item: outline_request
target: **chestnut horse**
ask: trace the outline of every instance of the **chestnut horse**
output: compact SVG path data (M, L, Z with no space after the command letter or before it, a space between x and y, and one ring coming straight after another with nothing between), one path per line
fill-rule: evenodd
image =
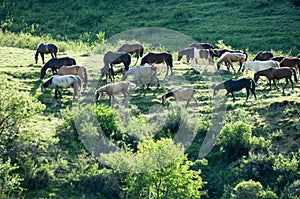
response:
M280 67L289 67L298 69L299 75L300 73L300 58L284 58L280 63Z
M171 54L167 52L149 52L142 58L141 63L142 66L146 64L147 63L153 65L151 64L155 64L166 63L167 67L167 71L165 76L167 76L170 68L171 74L172 76L173 72L173 59Z
M62 76L65 75L78 75L84 82L83 88L86 88L87 84L87 79L88 79L86 67L82 66L73 65L71 66L62 66L57 72L57 74Z
M272 53L268 51L263 51L265 52L260 51L260 53L259 51L253 60L254 62L255 60L264 61L269 60L274 56L273 53Z
M48 54L51 53L52 58L57 58L58 48L56 45L51 43L47 44L39 43L41 44L38 44L35 56L36 65L38 61L38 56L40 53L42 60L43 64L45 63L44 60L44 54Z
M108 51L104 56L103 60L105 65L104 67L109 67L110 65L112 69L113 68L113 64L118 64L123 63L125 68L125 71L127 71L129 70L129 66L131 63L131 57L129 53L123 52L116 52Z
M243 53L234 53L226 52L218 59L217 63L217 67L218 71L220 69L220 65L222 62L226 62L228 63L227 70L230 71L230 65L234 71L235 72L236 72L233 66L232 62L239 62L240 66L239 70L237 71L240 71L243 63L244 63L246 59L246 55Z
M298 82L296 74L296 70L293 68L285 67L281 67L283 68L271 68L259 71L254 74L254 80L256 84L260 76L264 76L268 78L270 89L268 90L272 90L271 84L271 80L273 80L273 82L276 88L279 89L279 88L276 84L276 80L282 79L286 79L286 83L284 87L283 88L283 92L289 82L289 79L292 85L292 89L294 89L293 80L292 82L292 77L294 74L294 79L296 83Z
M131 55L135 53L136 57L136 61L135 66L137 63L139 58L143 56L144 49L143 45L134 43L130 44L126 43L122 45L117 51L118 52L125 52L131 54Z

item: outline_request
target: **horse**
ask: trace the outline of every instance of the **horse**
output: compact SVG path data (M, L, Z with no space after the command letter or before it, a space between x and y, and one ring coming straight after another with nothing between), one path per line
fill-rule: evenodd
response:
M269 60L278 61L276 62L280 62L286 57L282 56L277 56L273 57Z
M300 73L300 58L284 58L280 63L280 67L285 67L298 68L299 75Z
M50 68L51 68L53 75L58 71L56 70L63 66L67 66L76 65L76 62L74 58L66 57L62 57L64 58L53 58L51 59L43 66L41 70L41 74L40 78L43 79L46 74L46 70Z
M131 63L131 57L129 53L123 52L115 52L109 51L107 52L106 52L103 59L105 68L106 67L111 66L111 68L113 68L113 64L118 64L123 63L125 68L125 71L128 71Z
M101 79L105 74L106 76L106 83L109 77L111 83L112 82L114 81L114 76L115 74L113 68L112 68L105 66L102 68L101 69Z
M253 61L257 60L262 61L270 60L273 56L274 57L273 53L268 51L263 51L265 52L260 51L260 53L259 51L255 57L254 57Z
M157 87L159 87L160 86L158 77L157 76L157 67L153 66L137 66L131 69L124 74L122 78L122 81L125 81L129 75L134 75L135 79L135 83L137 86L139 82L140 83L143 85L144 85L142 78L151 78L149 83L147 85L148 88L151 83L152 83L153 79L156 79L157 83Z
M147 63L153 65L151 64L155 64L166 63L167 67L167 71L165 76L167 76L170 68L171 74L172 76L173 72L173 59L171 53L165 52L149 52L142 58L141 63L140 65L142 66L146 64Z
M199 49L214 49L214 46L208 43L193 43L188 46L189 47L193 47Z
M194 95L196 92L196 90L191 88L187 88L187 89L178 90L174 90L169 92L165 94L161 97L162 101L162 104L164 104L168 98L173 97L177 103L179 100L186 99L187 99L187 103L185 107L186 109L189 104L191 98L192 99L195 101L195 102L198 107L198 105L197 100Z
M115 83L111 83L101 87L95 91L95 95L96 101L100 98L98 97L104 93L108 93L109 97L109 105L111 105L111 99L115 100L114 99L114 95L120 92L122 92L124 95L123 103L124 102L128 94L129 97L130 93L128 91L129 87L131 86L135 87L135 84L129 83L131 82L122 81L121 82Z
M83 88L85 89L87 85L87 79L88 79L86 67L82 66L73 65L71 66L62 66L57 72L57 74L62 76L63 75L78 75L84 82Z
M74 100L76 95L80 96L81 92L81 79L79 76L75 75L66 75L62 76L56 75L54 75L47 80L41 85L41 92L45 92L45 89L50 86L54 87L55 89L55 99L57 99L57 95L58 93L61 99L62 97L61 93L59 89L61 88L65 88L72 87L74 91L73 96L73 100Z
M193 48L189 47L190 48L186 48L178 52L178 61L180 61L185 54L188 63L190 59L195 60L196 65L197 63L197 59L202 58L206 59L207 62L206 67L210 62L210 53L208 49L199 49L192 47Z
M257 72L258 71L269 68L273 67L278 68L279 68L279 62L271 60L266 60L268 61L247 61L242 64L241 72L242 70L242 72L246 71L246 74L248 70L251 69Z
M137 63L139 58L143 56L144 50L144 46L140 44L134 43L130 44L126 43L122 45L121 46L117 51L118 52L125 52L131 54L131 55L135 53L136 57L136 61L135 66Z
M225 52L218 60L216 66L217 64L217 68L219 71L220 67L220 64L223 62L228 62L227 70L230 71L230 65L234 71L234 73L236 72L233 66L232 62L238 62L240 63L240 67L238 71L240 71L243 63L244 63L246 59L246 55L243 53L235 53Z
M50 53L52 57L53 58L57 58L58 48L56 45L51 43L47 44L45 44L41 43L37 45L37 51L36 49L35 60L37 65L38 59L38 54L40 54L42 59L43 64L45 63L44 60L44 54L48 54Z
M219 50L211 50L211 56L213 61L214 57L216 57L220 58L223 54L227 52L234 53L241 53L245 54L246 58L245 59L246 62L248 58L248 54L246 52L237 50L233 50L221 49L223 50L217 49ZM228 62L225 61L225 64L228 69Z
M233 80L232 79L221 83L214 87L213 97L214 96L216 96L219 90L222 89L226 89L227 93L226 94L227 96L230 92L233 98L233 103L236 100L233 93L235 91L239 91L243 89L244 88L246 88L247 94L246 98L246 102L247 102L249 95L249 90L254 96L256 100L257 98L255 92L255 83L253 79L249 78L241 78L243 79Z
M293 80L292 82L292 77L294 74L294 79L296 83L298 82L296 74L296 70L293 68L285 67L281 67L283 68L271 68L259 71L254 74L254 80L256 84L260 76L266 76L269 81L270 90L272 90L271 84L271 80L273 80L273 82L276 88L279 89L279 88L276 84L275 80L283 79L284 78L286 79L286 83L283 89L283 92L289 82L289 79L292 85L292 89L294 89Z

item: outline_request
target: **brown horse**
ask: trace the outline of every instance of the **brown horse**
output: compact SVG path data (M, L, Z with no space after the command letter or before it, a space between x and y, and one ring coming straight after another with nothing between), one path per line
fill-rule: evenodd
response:
M235 72L236 72L233 66L232 62L238 62L240 63L240 67L238 71L240 71L243 63L244 63L246 59L246 55L243 53L234 53L226 52L218 59L217 63L217 67L218 71L220 69L220 65L222 62L226 62L228 63L227 70L230 71L230 65L234 71Z
M287 67L296 68L297 70L297 67L300 74L300 58L284 58L280 63L280 67Z
M199 49L192 47L188 47L178 52L178 61L180 61L181 60L183 56L187 56L186 57L188 63L190 60L190 59L194 60L196 64L199 62L197 61L199 58L203 58L207 60L207 66L210 62L210 57L211 59L210 53L208 49Z
M286 79L286 83L284 87L283 88L283 93L289 81L288 81L289 79L292 85L292 89L294 89L293 80L292 82L292 77L294 74L294 79L296 83L298 82L296 74L296 70L293 68L285 67L281 67L283 68L271 68L259 71L254 74L254 80L256 84L260 76L266 76L269 82L270 90L272 90L271 84L271 80L273 80L273 82L276 88L279 89L279 88L276 84L276 80L282 79Z
M67 66L76 65L76 62L74 58L66 57L62 57L64 58L53 58L51 59L43 66L41 70L41 74L40 78L43 79L46 74L46 70L50 68L52 70L53 76L57 70L63 66Z
M57 74L62 76L63 75L78 75L84 82L83 88L86 88L87 84L87 79L88 79L86 67L82 66L73 65L71 66L62 66L57 72Z
M131 54L131 55L135 53L136 57L136 61L135 66L137 63L139 58L143 56L144 49L143 45L134 43L130 44L126 43L124 44L119 48L117 52L125 52Z
M104 56L103 60L105 65L105 67L107 67L111 66L111 68L113 68L113 64L118 64L123 63L125 68L125 71L127 71L129 70L129 66L131 63L131 57L129 53L123 52L116 52L108 51Z
M43 64L45 63L44 60L44 54L48 54L51 53L52 58L57 58L58 48L56 45L51 43L47 44L39 43L41 44L38 44L35 56L36 65L38 61L38 54L40 54L42 59Z
M269 60L274 56L273 53L272 53L268 51L263 51L265 52L260 51L260 53L259 51L253 60L254 62L255 60L264 61Z
M166 63L167 67L166 77L168 75L169 69L170 67L171 75L173 74L173 59L171 54L167 52L149 52L142 58L141 63L142 66L146 64L147 63L153 65L151 64L155 64Z

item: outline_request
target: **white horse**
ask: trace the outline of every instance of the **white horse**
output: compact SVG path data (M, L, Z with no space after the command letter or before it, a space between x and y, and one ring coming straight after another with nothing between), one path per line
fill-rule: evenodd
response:
M135 78L135 83L137 86L139 82L140 83L143 85L144 85L142 78L150 78L150 82L147 85L148 88L151 83L152 83L153 79L156 79L157 83L157 87L159 87L159 80L157 76L157 67L153 66L154 65L151 65L147 66L137 66L132 68L123 75L122 81L126 80L129 75L133 75Z
M41 88L41 92L45 92L45 89L50 86L54 87L55 89L55 97L57 100L57 95L58 93L61 99L62 97L61 92L58 90L61 88L66 88L71 87L74 89L73 98L74 100L76 95L80 96L81 94L81 88L82 82L80 77L76 75L66 75L62 76L56 75L54 75L51 77L42 84Z
M167 98L173 97L177 103L179 100L186 99L187 99L186 109L189 104L191 98L192 99L195 101L195 102L198 107L198 105L197 101L194 95L196 92L196 90L191 88L187 88L187 89L178 90L174 90L169 92L162 96L162 104L164 104L166 102Z
M99 96L103 94L104 93L108 93L109 97L109 104L111 104L111 99L115 100L114 99L114 95L121 92L125 95L124 96L123 102L125 101L126 97L130 95L128 91L129 87L131 86L135 87L135 84L129 83L131 82L122 81L121 82L115 83L111 83L101 87L97 90L95 92L95 97L97 101L99 97Z
M241 72L242 70L242 72L246 72L247 73L249 69L256 71L256 72L262 70L267 69L272 67L279 68L280 66L279 62L271 60L266 60L268 61L247 61L242 64Z

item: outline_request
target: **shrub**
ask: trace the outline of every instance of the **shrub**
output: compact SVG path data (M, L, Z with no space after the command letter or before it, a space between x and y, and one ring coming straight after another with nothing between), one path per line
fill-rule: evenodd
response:
M226 153L229 160L234 160L244 155L247 155L251 147L252 135L252 131L251 126L241 121L239 121L233 124L226 124L222 129L220 133L220 137L218 142L221 147L221 151L225 152Z

